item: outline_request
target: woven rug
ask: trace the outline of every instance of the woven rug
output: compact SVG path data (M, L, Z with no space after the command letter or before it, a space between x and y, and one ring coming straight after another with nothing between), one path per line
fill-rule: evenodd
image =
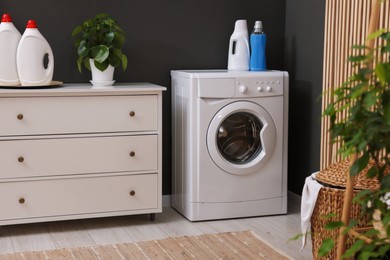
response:
M230 232L214 234L206 234L198 236L171 237L166 239L132 243L126 243L111 245L96 246L92 247L60 249L35 252L27 252L5 255L0 255L0 260L22 259L29 260L52 259L80 259L84 260L95 259L156 259L208 259L267 259L276 260L289 259L288 257L278 252L270 246L260 240L256 233L249 231L244 231L242 232Z

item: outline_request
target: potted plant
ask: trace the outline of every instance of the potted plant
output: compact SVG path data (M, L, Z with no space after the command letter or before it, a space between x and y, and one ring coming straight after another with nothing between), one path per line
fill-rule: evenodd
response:
M346 158L357 154L356 159L350 168L350 175L354 176L360 173L364 168L369 167L367 178L377 178L381 186L377 191L365 190L360 192L355 200L359 202L365 214L370 216L375 227L364 233L345 253L344 257L350 257L354 255L359 259L389 259L387 255L390 250L390 175L385 173L389 171L390 163L390 33L385 30L380 30L369 36L369 40L379 38L377 48L370 48L363 46L356 46L352 47L359 53L350 57L349 61L354 63L355 73L340 87L333 92L334 101L330 103L324 112L324 116L329 116L331 121L330 129L333 140L343 141L340 151ZM329 238L320 250L322 255L326 255L334 241ZM339 228L343 226L348 230L352 228L350 224L340 223L329 223L328 228ZM344 118L340 118L339 114L345 114Z
M124 71L127 66L127 56L122 52L122 48L125 41L125 32L120 28L115 20L105 13L100 13L94 17L85 21L80 25L76 26L73 31L71 36L75 38L75 45L78 54L77 65L79 72L82 73L82 65L92 72L92 83L113 83L113 78L114 68L119 67L121 64ZM101 73L109 74L107 75L101 74Z

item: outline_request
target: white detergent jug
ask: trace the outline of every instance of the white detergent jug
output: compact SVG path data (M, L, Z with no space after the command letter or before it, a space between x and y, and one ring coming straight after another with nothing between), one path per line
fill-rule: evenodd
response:
M8 14L3 14L0 25L0 56L2 61L0 63L0 86L15 86L20 85L19 79L17 71L16 57L17 49L21 36L20 32L17 29L12 22L11 16Z
M39 31L34 20L29 20L25 31L22 36L17 49L17 68L20 82L22 86L43 86L51 84L54 70L54 58L52 50L48 42ZM47 59L47 65L45 60L45 59Z
M236 20L234 31L230 38L229 46L228 65L228 70L235 70L242 71L249 70L250 53L248 37L247 20Z

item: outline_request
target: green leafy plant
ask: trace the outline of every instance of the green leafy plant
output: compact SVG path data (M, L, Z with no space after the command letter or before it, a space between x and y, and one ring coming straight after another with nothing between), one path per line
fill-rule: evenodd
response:
M82 73L82 63L89 71L90 69L89 59L93 59L95 65L99 70L103 71L107 68L109 64L115 67L122 65L123 70L125 70L127 66L127 59L126 55L122 53L122 48L125 41L125 32L118 26L117 22L108 15L104 13L99 13L94 18L88 19L81 24L75 27L71 36L75 38L75 45L78 55L77 64L79 72Z
M381 187L376 191L362 191L355 199L360 203L364 213L370 216L379 212L379 218L385 231L381 236L379 231L374 229L363 234L370 239L370 243L361 239L357 239L353 246L345 253L344 257L352 256L358 252L357 259L386 259L386 255L390 249L390 175L384 174L390 167L390 45L390 33L385 30L380 30L369 36L369 39L379 39L377 48L370 49L365 46L352 46L358 54L351 56L348 60L353 63L356 72L340 87L333 92L334 102L330 103L323 114L330 117L331 125L330 129L333 140L343 142L339 151L345 158L355 154L359 155L349 170L352 176L359 174L364 168L369 167L368 178L377 178ZM321 255L326 255L333 241L331 239L325 241ZM340 228L340 225L329 225L329 229ZM338 117L341 114L347 115L342 118ZM346 228L346 232L352 227L350 226Z

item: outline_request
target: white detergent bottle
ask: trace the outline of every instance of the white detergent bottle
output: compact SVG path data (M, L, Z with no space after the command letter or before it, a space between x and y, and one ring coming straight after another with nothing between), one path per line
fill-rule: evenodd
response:
M234 31L230 38L229 46L228 65L228 70L246 71L249 70L250 53L248 37L247 20L236 20Z
M52 50L48 42L39 31L34 20L29 20L27 23L26 29L22 36L17 49L17 68L20 82L22 86L43 86L51 84L54 70L54 58Z
M2 61L0 63L0 86L16 86L20 85L20 83L17 71L16 57L17 49L21 36L20 32L17 29L12 22L11 16L8 14L3 14L0 25L0 56Z

